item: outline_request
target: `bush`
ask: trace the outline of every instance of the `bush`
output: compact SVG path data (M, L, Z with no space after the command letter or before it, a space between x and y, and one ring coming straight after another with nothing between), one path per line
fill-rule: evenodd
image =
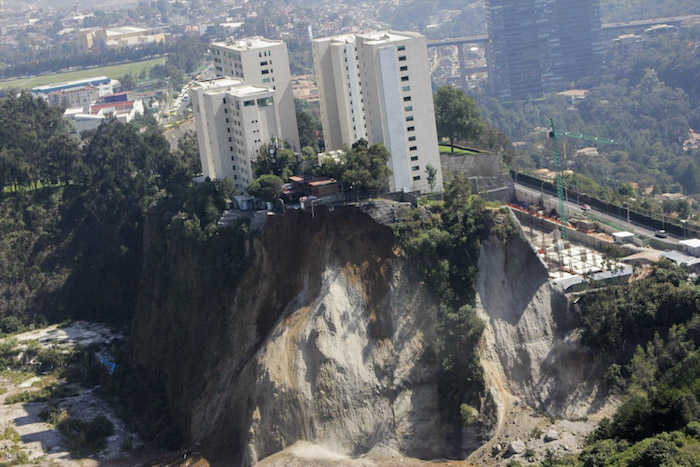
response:
M613 387L617 385L620 381L621 377L621 366L618 364L612 364L606 371L604 375L604 379L607 385Z
M113 424L104 416L97 416L90 422L83 421L69 416L64 416L61 414L60 419L57 425L58 430L64 435L68 442L68 446L72 454L82 456L98 452L106 447L106 438L112 435L114 432Z
M478 412L477 410L467 404L463 403L460 407L460 413L462 425L466 427L471 425L477 420Z

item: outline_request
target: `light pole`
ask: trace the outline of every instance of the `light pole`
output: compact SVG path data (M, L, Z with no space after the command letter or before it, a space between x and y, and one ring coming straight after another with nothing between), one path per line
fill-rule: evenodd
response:
M546 181L542 181L541 184L541 191L544 196L544 187L543 189L545 182L546 184Z
M578 195L577 198L577 204L581 205L580 204L580 198L581 196L585 196L585 193L582 193Z

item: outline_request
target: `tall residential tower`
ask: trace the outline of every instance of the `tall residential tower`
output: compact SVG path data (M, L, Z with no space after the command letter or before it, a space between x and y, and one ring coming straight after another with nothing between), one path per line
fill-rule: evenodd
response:
M230 78L218 78L213 80L197 82L190 89L190 93L194 114L203 175L212 179L229 178L241 192L245 192L247 186L254 178L252 162L256 160L258 151L261 145L273 138L280 138L281 134L280 116L277 110L275 90L269 87L245 83L241 79Z
M430 74L429 70L426 38L418 33L387 31L325 38L313 40L315 69L321 95L321 112L327 151L341 149L344 144L350 145L365 136L369 143L384 143L391 155L389 166L392 172L391 190L416 190L429 191L426 169L428 163L438 170L434 191L442 189L442 180Z
M214 58L215 73L219 77L229 77L238 78L249 84L265 86L275 90L275 103L279 113L281 125L281 138L288 142L294 151L300 151L300 147L294 99L292 91L290 70L287 46L283 41L266 39L261 37L251 37L245 39L235 40L227 42L216 42L211 44L211 51Z

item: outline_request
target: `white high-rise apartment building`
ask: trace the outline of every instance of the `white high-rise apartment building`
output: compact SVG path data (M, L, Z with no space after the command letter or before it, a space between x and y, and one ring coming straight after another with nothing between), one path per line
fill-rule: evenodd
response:
M198 82L192 85L189 92L195 116L195 121L203 175L212 179L230 178L242 193L254 178L252 163L256 160L260 146L274 138L281 138L281 125L275 97L276 91L270 87L250 84L236 78L219 78L212 80Z
M392 171L391 190L430 191L426 168L429 163L438 170L434 190L442 190L442 178L430 74L429 70L426 38L418 33L387 31L322 38L313 41L314 61L321 99L321 113L327 151L339 149L345 144L350 145L360 138L366 137L369 143L383 143L392 155L389 164Z
M270 87L276 91L275 101L280 117L282 132L281 138L289 143L294 151L300 151L299 138L291 79L287 46L283 41L266 39L261 37L249 37L251 38L233 40L228 42L215 42L211 44L211 49L214 59L215 72L218 77L226 76L240 79L250 84L266 86Z
M357 57L356 39L354 34L343 35L313 40L312 45L314 61L319 92L322 123L324 130L324 142L327 150L336 150L367 137L366 124L364 118L364 105L362 101L361 83Z

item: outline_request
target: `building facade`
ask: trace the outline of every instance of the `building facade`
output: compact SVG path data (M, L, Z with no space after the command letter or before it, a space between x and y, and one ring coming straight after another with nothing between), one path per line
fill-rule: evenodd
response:
M502 100L518 100L541 97L545 93L561 89L570 82L594 74L603 62L603 47L600 8L600 0L489 0L487 4L487 23L489 39L487 48L489 77L491 93Z
M385 31L313 40L316 73L320 88L322 118L326 140L326 150L337 150L365 137L370 144L383 143L390 152L391 191L430 191L426 168L429 163L438 170L433 190L442 190L442 179L430 73L428 69L427 39L418 33Z
M245 192L247 185L255 178L252 164L256 159L260 146L274 138L281 138L281 123L276 100L276 91L271 87L250 84L240 79L232 78L218 78L213 80L198 82L192 85L189 92L193 107L203 175L212 179L229 178L241 192Z
M50 104L55 106L74 107L87 107L91 104L99 99L100 95L98 87L88 85L81 87L71 88L64 90L57 90L49 93L47 97Z
M337 150L346 145L350 146L355 142L361 139L367 139L366 124L362 96L356 39L353 34L343 35L313 40L312 45L314 62L319 92L319 97L325 147L328 150Z
M214 66L217 77L230 77L242 80L249 84L263 86L271 88L275 91L275 102L281 124L281 138L289 143L293 150L299 152L300 147L294 98L292 91L291 78L287 46L284 42L260 37L253 37L229 42L215 42L211 44L211 51L214 58Z

